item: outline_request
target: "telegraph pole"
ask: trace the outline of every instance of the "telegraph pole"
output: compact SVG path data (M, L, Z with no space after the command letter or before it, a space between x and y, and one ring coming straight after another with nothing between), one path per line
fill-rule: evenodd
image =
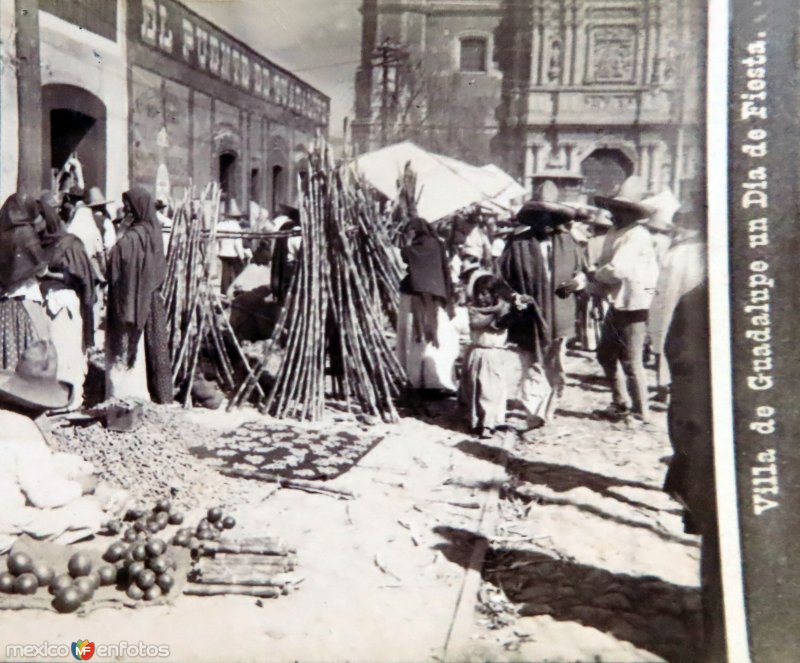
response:
M409 56L407 48L398 42L390 38L385 38L373 52L372 64L381 68L381 98L380 109L381 145L386 145L388 138L389 115L395 111L399 95L400 80L399 71L400 66L408 60ZM392 68L394 72L393 89L391 83L390 75Z

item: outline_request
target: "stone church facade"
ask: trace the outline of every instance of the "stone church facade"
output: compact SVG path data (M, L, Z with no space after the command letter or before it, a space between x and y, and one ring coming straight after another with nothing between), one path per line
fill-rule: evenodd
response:
M354 144L362 152L399 139L412 139L424 147L478 164L495 162L532 187L546 177L557 180L570 199L585 200L596 193L610 193L626 175L641 174L653 194L669 187L683 200L698 191L704 178L704 114L705 10L700 0L363 0L362 62L357 75L356 119L353 125Z

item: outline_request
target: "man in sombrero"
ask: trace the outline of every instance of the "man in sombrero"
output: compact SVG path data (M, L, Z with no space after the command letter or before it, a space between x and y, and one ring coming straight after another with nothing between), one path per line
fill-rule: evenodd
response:
M632 175L622 185L615 197L596 196L595 205L611 212L614 227L607 234L597 269L593 274L593 279L604 287L610 306L604 322L602 336L597 351L598 360L612 389L612 403L609 408L595 414L616 420L626 419L632 415L634 419L645 423L649 422L647 383L643 360L648 312L655 290L658 273L658 262L652 238L644 223L655 212L655 208L644 201L645 186L641 178Z
M580 263L576 245L568 233L559 229L577 217L577 210L558 201L558 189L552 181L545 181L531 200L524 204L517 215L519 226L508 239L498 264L501 277L517 296L518 309L509 328L508 340L517 348L522 374L520 398L528 413L528 425L530 429L541 427L552 415L556 398L563 387L563 365L560 357L565 340L575 334L575 306L572 294L583 285L578 282Z

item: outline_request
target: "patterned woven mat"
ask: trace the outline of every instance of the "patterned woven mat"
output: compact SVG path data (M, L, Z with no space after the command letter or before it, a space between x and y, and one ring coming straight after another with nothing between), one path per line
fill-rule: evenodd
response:
M315 431L284 424L248 422L220 437L212 447L192 447L191 452L202 458L211 458L219 462L223 467L238 470L266 472L288 478L311 480L325 480L335 478L350 469L384 438L363 433L357 434L346 431Z

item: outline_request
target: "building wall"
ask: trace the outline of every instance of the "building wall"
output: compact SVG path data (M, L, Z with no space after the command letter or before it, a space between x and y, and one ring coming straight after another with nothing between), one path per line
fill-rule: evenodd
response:
M393 38L435 74L436 85L425 91L424 100L431 130L410 136L424 147L479 164L493 161L529 185L549 173L581 179L588 157L616 153L622 163L632 162L632 171L643 176L654 193L668 186L677 192L693 189L703 178L703 77L705 50L705 7L701 0L530 0L494 2L483 0L363 0L362 64L357 75L357 118L353 126L354 139L362 152L392 141L381 134L381 71L373 55L385 37ZM458 43L460 36L488 35L492 50L492 66L486 74L467 74L459 72Z
M229 183L229 192L244 212L250 199L270 209L274 203L291 203L297 193L295 184L297 147L308 143L317 131L327 132L328 98L285 71L266 62L250 49L172 0L132 0L128 15L129 59L131 66L131 142L134 147L130 165L132 181L160 190L162 195L180 198L190 182L200 188L220 177L220 155L237 155ZM273 197L273 167L280 166L279 189Z
M0 2L0 25L2 29L0 36L0 93L0 162L0 203L17 190L19 147L18 136L19 128L17 98L17 74L14 64L16 56L16 47L14 36L16 32L15 9L15 2Z
M125 33L122 28L126 0L118 0L116 39L109 39L42 10L39 13L41 85L71 85L86 91L100 100L105 107L105 182L86 181L87 186L102 186L108 198L119 201L122 193L128 186L128 142L127 138L128 116L127 70ZM50 176L43 166L42 187L50 187ZM50 153L50 144L43 144L43 155L46 162Z

